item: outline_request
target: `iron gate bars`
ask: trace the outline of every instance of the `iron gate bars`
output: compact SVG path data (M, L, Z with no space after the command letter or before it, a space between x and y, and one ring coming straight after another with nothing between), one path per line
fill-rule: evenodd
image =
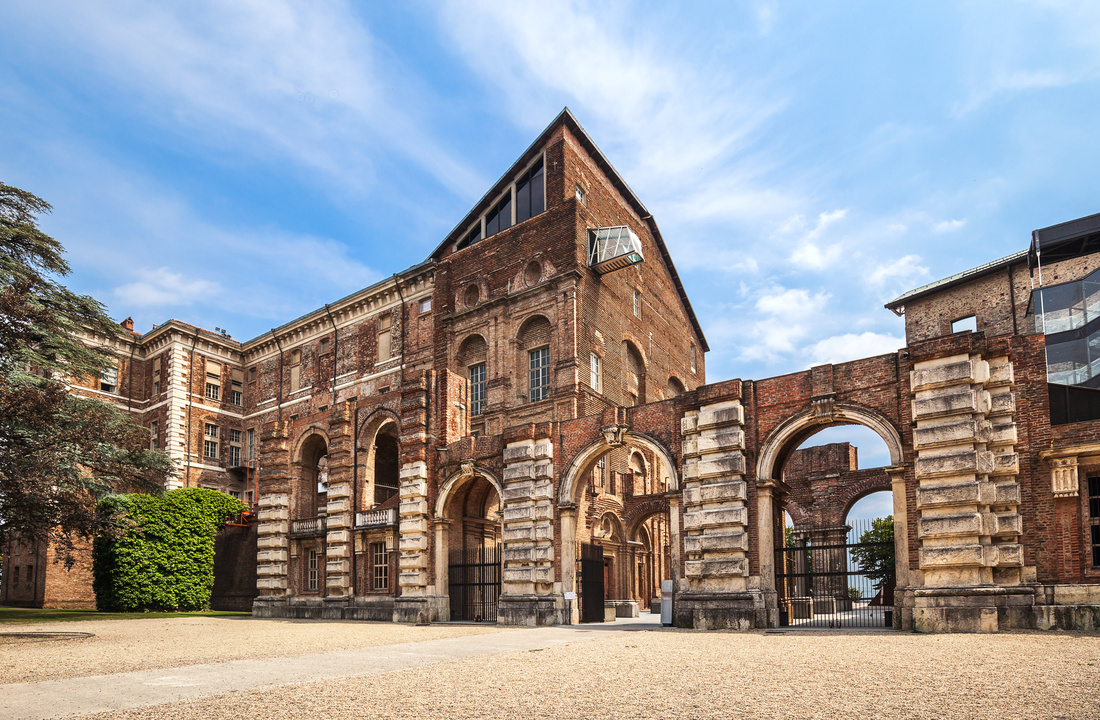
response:
M776 585L781 626L838 628L893 627L894 580L893 538L885 539L870 521L853 527L788 529L785 547L775 550ZM868 538L866 542L857 542L857 538Z
M451 550L449 556L449 590L451 621L496 622L501 591L501 545L467 550Z

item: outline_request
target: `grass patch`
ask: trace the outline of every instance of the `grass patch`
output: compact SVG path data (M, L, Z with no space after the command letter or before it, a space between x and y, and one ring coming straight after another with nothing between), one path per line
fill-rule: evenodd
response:
M132 613L114 612L102 612L94 610L18 608L0 607L0 624L11 624L45 622L161 618L188 617L248 617L251 613L241 612L213 611L179 612L136 612Z

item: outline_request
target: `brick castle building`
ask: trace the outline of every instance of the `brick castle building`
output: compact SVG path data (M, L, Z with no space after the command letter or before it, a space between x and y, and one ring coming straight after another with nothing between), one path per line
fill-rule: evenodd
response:
M175 320L116 344L119 365L83 391L130 409L180 468L177 485L218 488L254 505L256 557L255 615L425 621L459 619L533 625L601 620L647 610L667 580L674 588L674 622L682 627L773 627L797 616L798 596L785 582L784 511L813 538L841 527L852 504L873 491L893 494L896 561L893 625L937 631L1096 626L1100 597L1100 425L1093 369L1091 272L1099 266L1100 217L1038 231L1028 251L905 294L887 306L906 317L906 347L895 353L766 379L705 383L706 341L655 221L569 112L562 112L424 262L244 343ZM847 446L795 452L806 439L826 426L864 424L884 439L892 460L886 468L858 469ZM840 612L851 603L817 597L812 605ZM0 602L14 599L6 566Z

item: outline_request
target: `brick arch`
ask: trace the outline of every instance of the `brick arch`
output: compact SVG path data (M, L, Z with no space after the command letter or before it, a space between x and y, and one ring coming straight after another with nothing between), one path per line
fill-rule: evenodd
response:
M667 498L661 497L649 499L637 505L628 506L624 511L628 521L626 535L628 539L633 539L644 522L654 515L668 513L670 508Z
M842 511L840 515L842 521L846 520L849 512L858 501L877 492L892 492L891 478L883 470L881 479L867 478L847 488L842 500Z
M578 480L598 458L611 450L622 445L642 447L654 453L664 466L668 468L670 480L670 490L678 491L680 487L678 468L674 455L659 440L643 433L632 432L624 426L610 426L602 429L600 436L583 447L566 466L559 486L558 499L559 504L571 504L579 486Z
M446 517L445 512L452 496L458 488L467 481L481 476L488 481L496 491L501 511L503 513L503 489L500 481L493 472L485 468L474 465L464 466L450 475L441 487L436 500L435 517L440 518Z
M327 431L319 425L312 424L306 428L303 429L294 443L291 455L291 460L292 464L301 464L303 447L310 438L316 436L320 437L325 442L326 450L331 447L331 442Z
M805 438L823 428L834 425L856 424L867 427L875 432L883 439L890 453L891 465L901 465L903 461L904 444L900 432L888 418L875 409L859 405L837 403L824 418L812 407L788 418L779 424L768 436L760 447L756 471L757 482L774 479L788 453Z

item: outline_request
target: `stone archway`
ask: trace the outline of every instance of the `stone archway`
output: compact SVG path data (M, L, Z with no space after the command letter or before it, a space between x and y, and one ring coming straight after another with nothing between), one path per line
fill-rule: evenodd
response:
M669 486L667 509L669 515L668 532L671 549L672 578L679 578L682 565L680 554L679 502L680 478L677 464L673 456L661 442L645 434L633 432L625 425L611 425L601 429L600 436L581 449L564 470L558 491L558 505L560 509L561 575L564 593L576 593L578 584L576 570L578 551L578 497L596 462L613 450L627 447L640 448L652 453L668 472ZM574 603L571 622L578 622L577 607ZM656 474L656 469L651 469L651 474Z
M861 425L875 432L885 443L889 452L891 465L882 470L888 475L893 497L897 572L899 583L908 577L908 549L905 488L903 479L904 445L901 435L894 423L874 409L848 404L827 401L788 418L776 426L761 445L756 468L757 486L757 543L762 587L769 612L769 626L777 618L776 599L775 536L775 518L777 494L785 494L786 488L782 475L783 465L789 455L802 441L825 427L840 425ZM853 500L845 496L845 513ZM866 494L856 488L856 494Z
M434 516L435 538L435 565L436 593L447 600L446 616L453 620L496 621L500 593L503 498L502 486L495 474L470 462L466 462L444 482L437 497ZM464 567L476 563L477 587L467 587L467 576L455 562ZM451 587L452 575L459 571L457 583L462 587Z

